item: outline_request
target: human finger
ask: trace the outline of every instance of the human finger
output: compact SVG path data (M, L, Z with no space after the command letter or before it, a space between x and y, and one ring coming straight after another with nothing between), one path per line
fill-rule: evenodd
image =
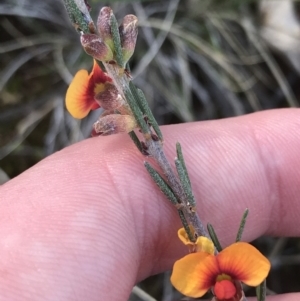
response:
M0 294L10 300L38 300L45 295L50 300L100 299L124 300L135 282L151 274L170 268L175 260L184 250L176 238L176 231L179 227L178 218L174 210L151 181L142 165L143 159L126 135L89 139L55 154L2 187L0 193L2 200L0 204L1 235L2 273L4 289ZM164 127L166 153L170 159L175 156L174 147L176 141L181 141L198 205L198 211L204 223L208 221L213 224L224 245L233 242L241 215L246 207L251 210L244 237L248 241L264 234L299 235L297 211L299 207L297 197L300 191L298 150L300 146L299 131L299 110L277 110L224 120Z

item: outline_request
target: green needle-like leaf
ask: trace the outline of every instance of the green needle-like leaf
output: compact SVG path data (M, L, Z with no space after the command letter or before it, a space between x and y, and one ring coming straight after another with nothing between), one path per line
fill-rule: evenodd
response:
M134 84L131 82L130 81L129 86L132 93L132 94L136 100L140 107L140 108L144 114L148 117L149 122L153 128L159 139L162 141L163 139L162 133L156 121L155 117L154 117L150 108L143 92L142 91L142 90L136 88Z
M144 163L144 164L147 170L151 177L160 189L171 202L174 205L178 205L178 201L175 195L168 184L167 183L155 169L147 162Z
M212 225L210 224L208 224L207 227L208 231L212 241L213 241L214 245L218 252L221 252L222 250L222 248L217 236Z
M63 0L70 19L74 26L75 25L76 25L76 29L81 31L84 33L88 33L90 32L89 27L89 23L93 21L92 20L89 13L83 0Z
M130 91L131 90L125 90L124 93L128 104L136 120L140 127L141 131L145 134L150 133L150 132L149 128L144 119L144 118L143 114Z
M250 210L246 209L242 217L239 228L236 239L236 242L240 241L244 230L246 221L249 211Z
M112 15L111 18L111 29L112 37L114 45L115 56L117 63L120 67L124 68L123 57L122 51L121 42L118 25L117 21L114 15Z
M186 219L182 210L178 210L179 218L180 216L181 221L186 233L187 233L188 237L191 242L195 242L196 240L196 239L193 235L190 228L188 223Z
M180 161L183 168L185 172L186 177L189 184L191 187L191 184L187 169L185 163L183 156L182 150L181 146L179 142L177 142L176 145L177 157L179 161Z
M139 139L135 133L136 132L132 131L128 133L130 137L140 152L143 154L143 150L142 145Z
M167 183L155 169L147 162L144 163L144 164L147 170L151 177L160 189L164 194L171 202L171 203L177 207L179 216L181 220L183 226L188 236L190 241L195 242L195 238L192 233L190 229L189 225L186 219L182 210L178 208L179 203L175 195L168 184Z
M265 301L266 297L266 280L264 280L260 285L256 287L256 292L257 300L260 301Z
M183 167L179 159L176 159L175 162L176 167L179 177L181 183L188 200L190 206L194 207L196 206L196 202L191 188L189 180L187 176L186 170Z

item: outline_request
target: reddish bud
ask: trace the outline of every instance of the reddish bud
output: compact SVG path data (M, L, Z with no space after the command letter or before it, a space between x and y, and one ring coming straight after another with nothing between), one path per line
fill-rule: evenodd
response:
M114 46L111 31L111 17L113 14L113 12L111 8L109 7L104 7L100 10L99 15L97 21L97 26L100 36L105 43L109 46L113 52Z
M92 133L94 135L109 135L123 132L127 132L127 133L131 131L135 128L137 127L137 123L133 117L129 115L112 114L102 117L100 117L98 121L94 123L94 129Z
M112 60L113 56L113 54L111 50L101 39L98 35L94 34L84 34L82 35L81 36L81 43L85 51L94 58L100 61L102 61L106 62Z
M134 15L126 15L123 20L121 26L120 24L119 30L123 55L124 61L126 62L129 60L133 53L135 48L138 32L137 26L138 20L136 16Z
M124 101L114 84L108 83L106 83L104 89L100 92L95 95L95 99L96 101L103 109L108 110L114 110L118 108L124 104Z

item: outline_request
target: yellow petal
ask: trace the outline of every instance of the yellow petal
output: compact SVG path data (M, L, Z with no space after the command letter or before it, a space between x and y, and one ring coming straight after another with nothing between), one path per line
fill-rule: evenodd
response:
M90 77L86 70L81 70L76 73L67 91L66 98L66 105L67 109L71 115L75 118L81 119L85 117L89 112L89 111L97 106L97 104L94 99L93 85L90 81Z
M196 241L196 251L199 252L204 252L208 253L212 255L214 254L214 245L212 241L206 237L202 236L199 236Z
M178 236L180 240L181 240L183 244L188 245L193 244L188 238L188 236L184 228L180 228L178 231ZM191 229L192 234L193 233L193 229Z
M223 250L216 256L219 266L220 270L224 273L231 276L233 279L241 281L250 286L256 286L260 284L267 276L270 270L271 265L268 259L259 252L256 248L249 244L244 242L238 242L231 245Z
M192 253L175 262L172 273L171 277L171 281L174 287L183 294L187 296L195 298L203 296L207 292L209 288L215 284L215 280L217 276L220 272L218 268L216 257L207 253L203 252L198 252L196 253Z

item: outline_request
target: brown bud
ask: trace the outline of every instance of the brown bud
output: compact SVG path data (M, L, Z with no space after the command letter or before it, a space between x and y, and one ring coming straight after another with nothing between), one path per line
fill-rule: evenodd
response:
M134 15L126 15L123 20L121 26L120 24L119 30L123 55L124 61L126 62L129 60L133 53L135 48L138 32L138 30L137 26L138 20L136 16Z
M94 58L100 61L102 61L106 62L112 60L113 56L113 54L111 50L101 39L98 35L94 34L82 34L81 37L81 43L85 51Z
M135 128L137 127L137 123L133 117L129 115L112 114L102 117L100 117L98 121L94 123L94 126L93 135L109 135L123 132L127 132L127 133L131 131Z
M95 95L95 99L96 101L100 106L101 107L106 110L114 110L118 108L124 104L124 101L114 84L108 83L106 83L104 89L100 92Z
M111 32L111 24L110 26L111 21L111 17L113 14L113 12L111 8L109 7L104 7L100 10L99 15L97 21L97 26L100 36L105 43L109 46L112 51L114 50L114 45Z

